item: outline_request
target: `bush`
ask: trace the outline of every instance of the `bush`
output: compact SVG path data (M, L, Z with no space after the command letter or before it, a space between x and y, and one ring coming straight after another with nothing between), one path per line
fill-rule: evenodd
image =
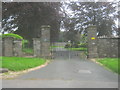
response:
M22 39L23 41L23 37L17 34L10 33L8 34L4 34L3 33L2 38L9 37L13 37L15 39Z
M25 39L22 41L23 48L24 48L28 45L29 41Z
M79 48L78 44L76 43L72 45L72 48Z
M25 45L26 44L28 43L28 40L26 40L21 36L17 34L10 33L8 34L4 34L0 36L1 37L3 38L8 37L13 37L15 39L21 39L22 41L23 48Z
M82 44L78 44L78 47L87 47L87 43L80 43Z
M67 44L66 43L65 48L70 48L71 46L71 44Z

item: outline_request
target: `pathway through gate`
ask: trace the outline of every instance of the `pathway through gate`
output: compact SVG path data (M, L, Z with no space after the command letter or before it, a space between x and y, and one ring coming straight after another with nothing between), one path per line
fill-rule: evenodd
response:
M65 47L66 43L64 42L55 42L54 44L54 48L52 48L52 52L54 59L55 60L60 60L60 59L64 60L68 60L81 59L86 59L86 57L84 51L76 51L70 50L66 48ZM58 59L56 59L56 58L57 58Z

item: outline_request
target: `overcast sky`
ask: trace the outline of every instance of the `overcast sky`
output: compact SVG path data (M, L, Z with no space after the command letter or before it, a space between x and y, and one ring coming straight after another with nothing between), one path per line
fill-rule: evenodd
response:
M103 2L110 2L117 1L118 2L120 0L0 0L0 1L7 2L11 1L16 2L54 2L67 1L73 1L86 2L91 2L95 1L98 2L96 1Z

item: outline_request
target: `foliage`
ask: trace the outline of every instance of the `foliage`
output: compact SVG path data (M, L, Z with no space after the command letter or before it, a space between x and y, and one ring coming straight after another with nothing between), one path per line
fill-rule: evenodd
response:
M71 31L75 30L80 32L81 34L84 33L82 34L87 34L86 27L90 25L95 25L97 26L98 34L99 36L103 35L107 35L110 36L115 29L116 28L114 20L118 19L117 18L116 16L118 15L116 8L117 7L117 3L111 2L64 2L63 4L64 10L64 14L65 16L63 21L64 21L65 28L70 31ZM68 8L71 12L71 13L68 12Z
M72 30L70 31L66 31L64 36L66 40L67 41L71 41L71 44L75 43L77 39L76 35L76 31Z
M16 39L20 39L23 40L23 37L17 34L9 33L8 34L4 34L3 33L2 38L8 37L12 37Z
M118 59L119 58L104 58L102 59L98 59L97 61L104 65L106 67L112 70L112 71L120 74L120 71L117 70L120 70L120 67L118 67L119 63L120 63Z
M1 36L2 38L9 37L13 37L15 39L21 39L22 40L22 44L24 48L25 44L28 44L28 40L26 40L21 36L17 34L11 33L7 33L9 34L2 34Z
M87 50L83 53L87 56L88 56L88 52Z
M74 48L79 48L79 47L78 43L74 43L74 45L73 43L71 47Z
M70 48L71 46L71 44L67 44L66 43L65 48Z
M87 48L87 43L80 43L80 44L76 42L76 43L71 44L67 44L66 43L65 48L83 48L81 47L86 48Z
M43 25L50 25L51 27L51 40L53 40L57 39L58 33L59 33L60 21L61 17L59 13L61 4L58 2L8 2L3 2L2 5L2 19L3 33L7 31L8 32L13 32L18 34L22 36L31 42L32 42L32 38L40 37L40 26ZM15 30L16 28L16 32ZM56 38L54 38L55 36Z
M29 41L25 39L24 39L22 42L23 47L24 49L27 45L28 47Z
M87 47L87 43L81 43L77 45L80 47Z
M68 50L79 51L86 51L88 49L86 48L82 48L84 47L80 48L67 48Z
M7 68L12 71L20 71L24 70L38 66L39 66L45 63L47 61L41 58L32 58L18 57L2 57L2 61L1 59L0 61L2 64L2 68Z
M51 48L65 48L62 46L51 46Z

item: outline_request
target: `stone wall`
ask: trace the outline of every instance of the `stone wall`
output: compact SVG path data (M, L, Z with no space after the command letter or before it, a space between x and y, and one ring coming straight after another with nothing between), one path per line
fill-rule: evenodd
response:
M98 42L97 46L98 50L98 54L99 58L110 57L118 57L118 41L120 38L116 38L106 37L98 37Z
M14 56L22 56L22 40L15 40L15 39L11 37L7 37L5 38L0 40L0 47L3 49L1 51L3 52L0 52L0 56L9 56L7 57Z
M87 35L88 43L88 58L99 58L112 57L116 57L117 59L118 55L118 46L119 48L118 43L120 38L110 37L101 36L103 37L97 37L97 30L96 26L89 26L87 29L88 35L87 33L88 37Z

